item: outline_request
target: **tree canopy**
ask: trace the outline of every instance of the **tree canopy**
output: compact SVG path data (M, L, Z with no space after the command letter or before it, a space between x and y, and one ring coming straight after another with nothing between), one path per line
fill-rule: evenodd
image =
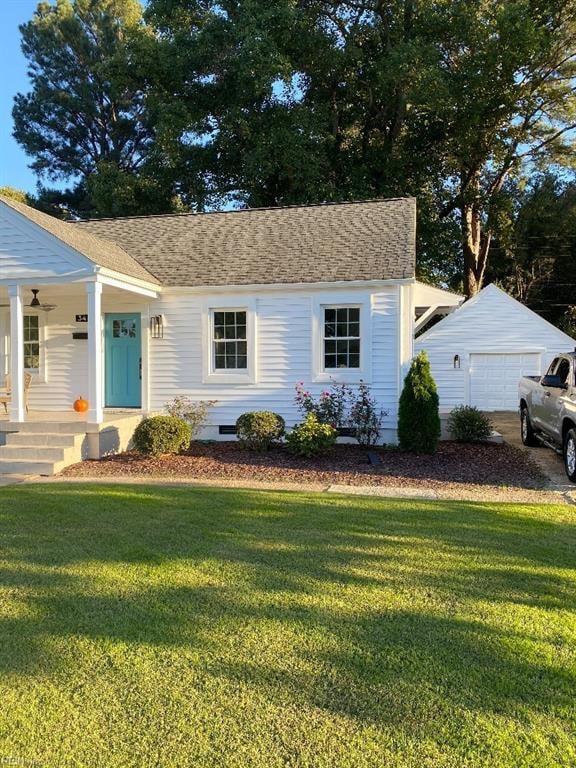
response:
M32 92L15 98L15 135L33 159L33 167L42 178L73 180L72 198L92 216L167 210L179 205L201 210L229 205L276 205L411 195L418 196L418 271L421 278L475 294L490 274L490 250L495 241L500 250L514 226L520 203L518 192L546 166L572 172L575 118L576 0L305 0L149 0L143 13L137 0L58 0L54 7L41 2L31 22L22 27L24 51L31 65Z

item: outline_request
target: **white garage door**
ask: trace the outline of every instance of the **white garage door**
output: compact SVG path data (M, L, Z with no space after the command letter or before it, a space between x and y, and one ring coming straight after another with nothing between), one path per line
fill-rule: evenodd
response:
M498 410L515 410L518 406L518 387L519 379L525 375L540 375L540 353L523 354L519 353L508 354L494 353L477 353L470 356L470 383L471 405L475 405L480 409L489 411Z

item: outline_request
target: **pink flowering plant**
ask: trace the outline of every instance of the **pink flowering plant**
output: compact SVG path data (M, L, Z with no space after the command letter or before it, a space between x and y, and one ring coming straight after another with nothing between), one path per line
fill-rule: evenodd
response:
M328 424L334 428L345 426L348 402L352 394L350 387L343 384L331 383L329 388L322 391L317 399L304 387L303 382L296 384L295 403L304 417L310 414L314 415L321 424Z
M357 389L345 384L333 382L316 398L304 386L302 381L296 385L295 403L305 418L311 414L322 424L327 424L336 429L340 427L349 427L354 431L354 436L360 445L364 447L370 447L377 444L384 419L388 412L379 408L376 400L366 382L360 380Z

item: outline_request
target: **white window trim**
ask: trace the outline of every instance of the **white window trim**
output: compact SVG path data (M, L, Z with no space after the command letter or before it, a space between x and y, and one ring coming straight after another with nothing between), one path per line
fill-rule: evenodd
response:
M257 328L256 305L255 299L242 297L239 302L237 297L218 297L204 303L202 309L202 338L203 346L202 383L243 384L255 384L257 380ZM246 323L247 359L248 367L244 370L215 370L214 365L213 336L212 330L214 313L221 310L228 311L246 311Z
M38 317L39 340L39 352L40 364L39 369L25 369L25 372L31 373L33 377L33 381L45 383L47 379L46 376L46 319L44 315L33 311L24 311L23 316L34 316Z
M367 383L371 383L372 375L372 323L371 296L366 294L348 295L328 294L320 296L314 296L312 302L312 382L358 383L362 380ZM360 309L360 368L350 368L324 369L324 331L323 324L325 308L338 308L351 307Z

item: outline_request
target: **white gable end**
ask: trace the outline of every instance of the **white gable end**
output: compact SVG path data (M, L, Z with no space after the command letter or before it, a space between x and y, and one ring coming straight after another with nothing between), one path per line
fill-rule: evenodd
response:
M556 354L572 350L576 344L573 339L494 285L490 285L414 341L416 351L425 350L429 354L443 409L449 409L459 404L471 404L489 410L509 410L517 407L517 384L521 375L535 375L543 373Z
M90 261L33 223L27 220L17 212L0 203L0 281L51 278L74 279L94 272L94 266Z

